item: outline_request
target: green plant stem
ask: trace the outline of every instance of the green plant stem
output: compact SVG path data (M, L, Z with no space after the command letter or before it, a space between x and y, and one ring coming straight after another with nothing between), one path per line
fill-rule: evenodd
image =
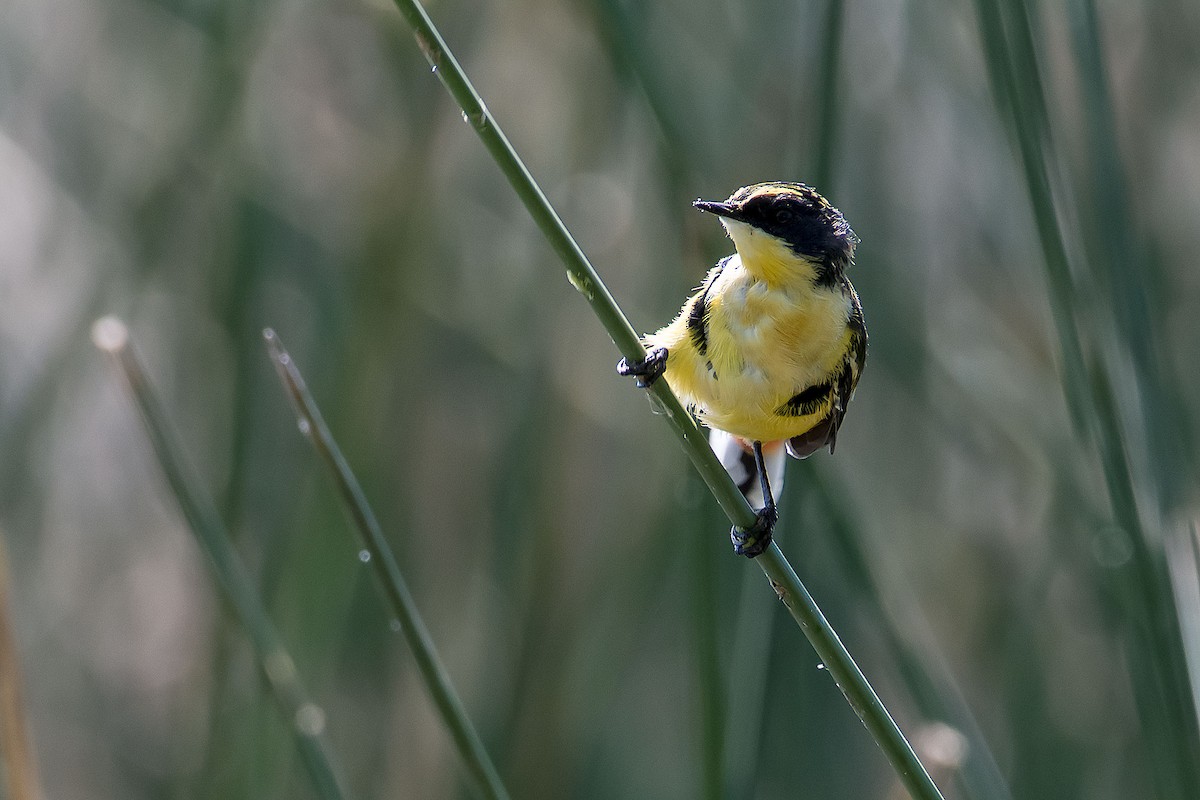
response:
M432 638L424 624L390 547L361 487L333 438L298 369L273 330L269 329L263 332L271 359L297 413L300 425L331 472L336 486L359 534L366 553L391 610L412 652L419 670L464 762L484 797L494 800L505 800L509 797L438 656Z
M551 246L562 261L572 284L586 299L621 354L631 360L643 358L646 354L638 335L507 139L420 4L413 0L397 0L396 5L413 30L418 44L440 80L461 108L465 119L470 123ZM661 380L651 388L651 394L677 433L685 442L687 453L726 514L736 524L746 528L754 523L755 515L708 447L705 434Z
M775 543L756 560L770 581L778 596L802 629L841 691L892 764L905 787L914 798L942 798L941 794L923 765L825 617Z
M1150 456L1147 460L1164 514L1175 514L1184 502L1194 470L1189 450L1178 433L1181 427L1177 390L1168 384L1163 366L1169 340L1156 331L1154 305L1150 298L1150 286L1163 280L1138 232L1136 204L1132 199L1116 133L1116 114L1103 52L1099 16L1093 0L1072 0L1066 4L1075 54L1079 66L1082 106L1088 134L1091 182L1085 195L1090 205L1079 217L1095 219L1088 256L1096 274L1103 278L1117 333L1128 350L1142 410L1140 415Z
M460 67L421 5L415 0L396 0L396 5L410 26L424 55L463 112L564 265L572 284L584 295L621 354L632 361L646 357L637 334L516 153ZM890 761L913 798L941 798L941 794L906 739L777 546L773 545L755 560L814 647L849 702ZM755 514L715 456L694 418L686 411L664 381L657 381L648 391L684 444L685 452L732 523L745 529L755 522Z
M343 787L334 756L324 736L324 712L309 697L300 680L297 668L269 617L265 605L237 553L211 499L185 465L185 459L140 362L132 348L125 325L113 317L100 319L92 329L96 346L112 355L130 390L163 473L198 544L207 555L219 587L248 636L272 694L283 715L318 796L326 800L339 800L349 796Z
M1141 519L1129 455L1108 371L1101 358L1085 358L1084 331L1094 344L1105 340L1086 314L1080 300L1088 286L1075 285L1069 267L1066 244L1047 166L1054 161L1045 94L1038 68L1029 9L1025 4L977 0L977 10L990 78L999 105L1011 127L1044 257L1051 307L1059 337L1063 387L1077 437L1097 448L1114 520L1125 530L1133 547L1131 563L1113 573L1122 608L1132 627L1128 643L1134 687L1153 764L1152 774L1163 797L1200 798L1200 769L1195 755L1200 749L1200 729L1193 711L1196 702L1186 672L1186 662L1161 542L1147 533ZM1131 340L1149 332L1131 327L1145 324L1144 315L1134 309L1125 316L1118 311L1118 328ZM1139 270L1128 268L1129 253L1121 253L1122 284ZM1154 372L1144 363L1134 370L1141 380ZM1087 80L1097 85L1103 80L1094 69L1086 71ZM1150 388L1146 396L1151 403L1163 392ZM1140 287L1128 301L1134 307L1142 293ZM1091 100L1096 101L1100 90L1095 88ZM1127 344L1136 355L1139 345ZM1107 166L1121 172L1114 162ZM1119 181L1119 174L1105 179Z

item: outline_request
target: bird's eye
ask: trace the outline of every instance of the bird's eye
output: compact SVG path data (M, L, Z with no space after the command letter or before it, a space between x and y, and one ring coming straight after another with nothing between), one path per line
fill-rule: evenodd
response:
M775 214L777 222L782 223L789 223L793 218L793 213L790 209L785 207L777 210Z

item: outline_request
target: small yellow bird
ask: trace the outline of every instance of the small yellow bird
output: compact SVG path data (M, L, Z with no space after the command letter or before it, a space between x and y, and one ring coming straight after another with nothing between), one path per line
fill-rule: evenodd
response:
M868 336L859 297L846 275L858 240L840 212L815 190L800 183L768 182L740 188L724 202L695 200L694 207L719 216L737 252L720 260L670 324L644 338L647 358L630 364L623 358L616 368L621 375L636 376L639 387L647 387L661 376L702 423L713 429L714 449L722 431L747 460L751 452L762 495L757 523L748 529L734 528L731 534L736 552L753 558L768 548L778 515L763 453L777 454L781 479L784 447L792 457L805 458L825 446L833 453L838 431L865 363ZM748 498L755 473L750 473L738 483ZM733 464L719 451L728 470Z

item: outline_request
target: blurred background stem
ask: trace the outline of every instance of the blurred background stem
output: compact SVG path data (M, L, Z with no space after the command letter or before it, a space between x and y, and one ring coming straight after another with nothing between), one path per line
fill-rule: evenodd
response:
M266 608L235 550L211 500L187 467L143 368L133 350L125 324L112 316L98 320L93 329L93 340L99 349L112 356L142 417L147 434L164 475L197 542L209 560L213 575L254 647L257 661L293 739L317 795L324 800L341 800L349 796L342 785L335 759L325 736L325 711L311 700L300 680L297 667L269 618Z
M1095 193L1110 211L1099 225L1107 232L1093 262L1078 270L1082 280L1071 277L1065 235L1046 164L1055 162L1052 134L1031 21L1036 9L1028 5L979 0L979 16L989 71L1014 135L1030 202L1042 246L1048 286L1061 348L1063 389L1075 414L1077 435L1096 448L1106 482L1113 517L1129 539L1133 557L1127 566L1114 572L1115 591L1130 628L1128 652L1158 792L1162 798L1193 798L1200 795L1200 729L1162 541L1171 531L1149 531L1144 524L1131 467L1130 439L1118 408L1109 359L1131 356L1145 419L1167 418L1160 399L1174 394L1163 385L1150 385L1159 372L1150 354L1155 336L1145 309L1144 283L1149 277L1128 232L1136 223L1124 198L1123 179L1108 109L1106 82L1096 50L1099 44L1093 12L1087 3L1077 4L1075 42L1083 67L1083 83L1091 111L1088 128L1096 161L1096 175L1105 182ZM1140 424L1153 453L1149 463L1158 465L1144 483L1158 498L1165 490L1157 481L1163 465L1179 462L1160 446L1157 423ZM1105 352L1111 336L1105 334L1110 311L1116 316L1115 337L1124 353ZM1085 357L1085 342L1096 355Z
M395 621L406 640L432 698L482 796L494 800L506 800L509 796L456 692L435 648L433 641L422 619L391 549L361 487L333 438L297 367L273 330L267 329L264 334L270 356L303 430L314 446L330 473L363 546L360 557L372 567ZM450 535L443 531L432 534L436 536Z

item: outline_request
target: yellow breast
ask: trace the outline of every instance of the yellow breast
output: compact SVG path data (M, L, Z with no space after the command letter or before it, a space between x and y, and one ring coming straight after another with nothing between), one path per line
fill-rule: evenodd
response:
M768 253L752 250L759 258L753 271L744 268L743 259L735 255L707 289L706 341L703 353L687 325L688 305L678 319L648 339L651 343L667 347L670 353L665 377L675 392L694 409L704 423L744 438L766 441L789 438L807 432L830 411L824 406L805 416L782 416L776 411L802 389L827 381L839 366L851 342L847 322L851 299L838 287L815 287L807 275L796 281L797 257L785 253L782 258L766 258ZM779 275L784 268L792 272L786 281L767 280L766 274ZM738 242L740 254L744 243Z

